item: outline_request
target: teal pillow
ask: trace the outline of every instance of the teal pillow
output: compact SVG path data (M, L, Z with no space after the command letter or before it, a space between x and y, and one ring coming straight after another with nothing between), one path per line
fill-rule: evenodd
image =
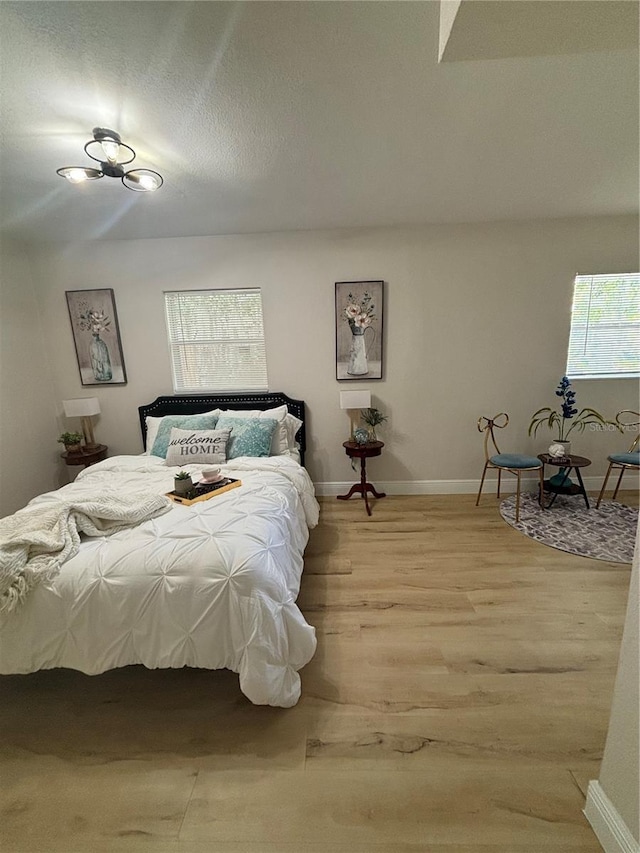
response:
M218 415L206 414L199 415L176 415L163 417L161 422L152 448L149 454L166 459L172 428L199 430L214 430L218 419Z
M241 456L258 457L265 457L270 455L272 437L278 423L276 419L264 418L237 418L223 415L218 418L217 429L231 429L230 439L227 448L227 459L233 459Z

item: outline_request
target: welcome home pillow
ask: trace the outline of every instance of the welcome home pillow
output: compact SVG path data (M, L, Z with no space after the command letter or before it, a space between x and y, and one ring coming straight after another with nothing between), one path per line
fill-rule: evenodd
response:
M211 430L196 431L179 429L174 427L171 431L166 457L166 464L170 466L179 466L187 464L223 464L226 460L226 449L231 429Z
M275 419L261 418L231 417L223 414L219 417L217 425L219 429L232 429L227 451L227 459L233 459L241 456L262 457L270 456L272 436L278 424Z
M211 430L215 429L218 419L216 415L210 414L202 414L198 415L170 415L162 418L150 451L151 455L166 458L167 450L169 444L171 431L174 428L196 430Z

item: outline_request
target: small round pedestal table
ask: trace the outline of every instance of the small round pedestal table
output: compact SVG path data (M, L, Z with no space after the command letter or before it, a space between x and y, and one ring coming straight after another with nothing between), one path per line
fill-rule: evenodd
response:
M371 517L371 508L369 504L368 495L369 491L375 498L384 498L386 494L377 491L371 483L367 482L366 473L366 459L373 457L380 456L385 443L380 441L376 441L365 444L359 444L353 441L347 441L342 444L347 454L351 459L356 458L360 459L361 472L360 483L354 484L346 495L340 495L336 497L340 500L348 500L353 494L359 494L364 498L367 514Z

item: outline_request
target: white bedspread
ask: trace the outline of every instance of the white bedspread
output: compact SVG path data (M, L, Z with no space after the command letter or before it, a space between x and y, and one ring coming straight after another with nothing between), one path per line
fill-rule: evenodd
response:
M169 512L126 531L82 541L77 555L65 563L55 581L35 588L20 609L0 616L0 673L24 673L54 667L67 667L91 674L130 664L143 664L150 668L180 667L227 668L239 673L241 689L253 703L290 707L300 698L299 670L314 655L316 631L306 623L296 604L309 528L318 522L318 507L307 472L290 457L242 458L223 465L223 474L243 480L241 487L190 507L175 505ZM74 483L36 498L29 506L47 509L57 502L92 497L105 489L160 494L170 491L176 470L151 456L116 456L83 470ZM198 473L192 465L184 469Z
M11 611L22 604L29 592L39 584L52 581L59 573L62 565L79 551L81 533L90 536L109 536L168 511L172 505L169 499L157 494L121 492L104 489L90 498L69 498L63 501L51 501L30 506L0 520L0 611Z

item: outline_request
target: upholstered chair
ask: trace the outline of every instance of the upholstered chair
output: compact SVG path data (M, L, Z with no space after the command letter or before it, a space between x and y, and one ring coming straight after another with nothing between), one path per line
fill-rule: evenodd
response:
M640 432L638 432L629 449L626 453L608 455L609 466L597 501L596 508L600 507L612 469L621 469L612 497L612 501L616 498L625 470L631 470L640 471L640 450L638 446L640 439ZM632 426L640 427L640 412L628 410L623 410L616 415L616 421L621 428Z
M498 470L497 493L497 498L500 499L501 475L503 470L515 475L517 479L516 492L516 524L520 518L520 508L521 476L523 472L537 471L539 475L539 501L542 508L544 497L543 463L536 457L521 454L501 453L496 442L494 430L505 428L509 422L507 413L500 413L490 419L483 416L478 419L477 426L479 432L484 433L484 444L485 462L476 503L478 507L486 474L488 469L494 469Z

